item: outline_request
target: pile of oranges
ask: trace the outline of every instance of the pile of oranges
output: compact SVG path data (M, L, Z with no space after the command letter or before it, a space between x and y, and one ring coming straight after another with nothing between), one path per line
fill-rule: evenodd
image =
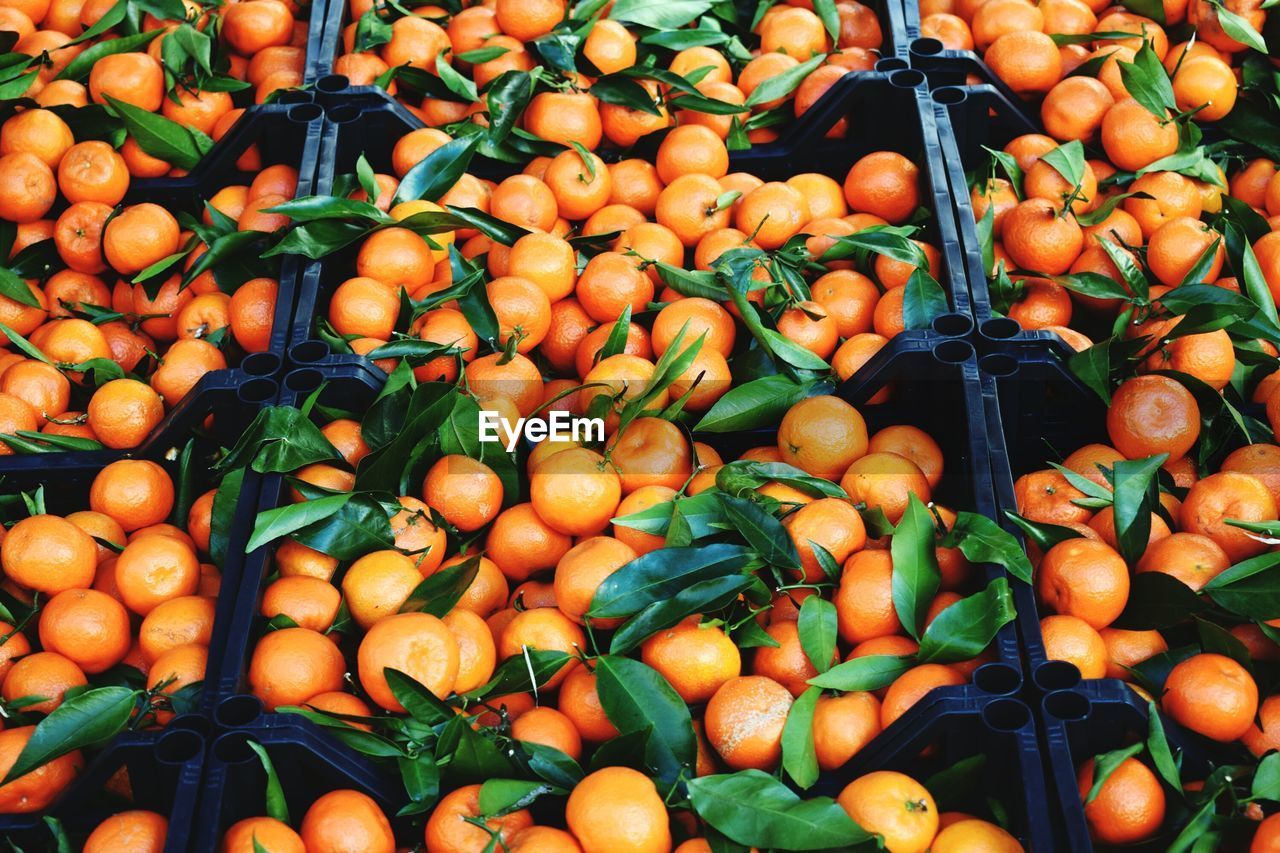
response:
M124 155L100 139L76 142L68 124L50 109L34 108L17 112L0 126L0 214L11 240L6 255L17 271L6 269L0 289L0 455L56 449L136 448L207 372L228 368L228 358L268 350L279 288L270 266L254 258L261 274L253 277L222 268L253 247L240 232L270 232L282 226L284 217L262 212L295 196L298 170L290 165L262 166L255 146L242 154L242 166L255 172L250 183L223 187L211 196L200 220L152 202L122 204L135 177ZM217 269L200 258L219 245Z
M502 744L574 766L636 731L627 701L660 704L676 716L646 763L652 773L703 779L719 771L785 771L805 788L823 771L836 771L936 687L959 687L983 661L995 628L970 632L963 613L981 600L1012 617L1003 580L984 590L961 532L976 520L930 502L945 472L942 451L929 435L907 424L869 432L860 411L835 396L812 396L788 408L774 439L726 463L710 445L691 441L675 423L626 406L615 416L624 421L603 445L551 440L538 445L520 471L503 451L476 458L434 447L432 437L475 428L459 413L443 423L416 417L394 436L377 425L389 410L419 411L421 399L443 414L476 406L454 386L416 382L402 366L403 389L387 393L362 421L346 416L292 429L293 441L318 460L290 473L287 505L261 513L251 545L271 541L277 531L297 531L277 540L260 599L262 621L244 673L245 686L270 710L302 713L333 732L349 725L400 743L407 719L444 727L438 743L466 737L482 755ZM701 521L684 547L671 513L707 513L724 504L747 512L770 545L737 543ZM428 850L472 849L450 836L455 807L476 815L475 788L460 788L437 803L425 827ZM895 608L894 560L918 562L933 574L908 617ZM578 788L567 801L568 828L589 850L597 833L621 831L612 812L576 825ZM668 593L691 603L669 614L650 577L672 573ZM641 781L601 789L645 788L666 826L666 814L650 780L631 770L613 769ZM370 542L351 542L343 533L358 515ZM691 582L700 575L729 589L707 595ZM486 775L517 772L495 753ZM936 809L921 809L935 823L916 830L928 842L936 830ZM525 394L524 383L508 383L495 393ZM813 762L807 770L797 768L797 748ZM535 400L555 393L546 381ZM991 524L984 535L1008 537Z
M529 808L512 805L493 810L492 790L478 784L461 786L441 798L426 827L425 849L431 853L484 849L490 844L513 853L576 853L586 850L672 851L676 853L709 853L714 849L706 838L694 837L673 846L673 828L678 831L679 818L669 814L652 780L628 767L607 767L586 775L569 791L566 809L567 830L539 823ZM939 810L929 791L912 777L893 771L876 771L852 780L840 793L836 805L867 830L881 835L888 850L930 850L940 853L981 850L990 853L1014 853L1023 849L1014 837L996 825L961 812ZM333 849L336 844L370 853L393 853L397 848L389 821L375 801L358 790L344 789L322 794L307 811L296 831L285 821L272 817L250 817L233 824L223 836L221 849L229 853L254 853L254 840L264 849L286 853ZM163 827L151 813L131 813L127 820L133 825ZM627 815L624 823L614 818L618 814Z
M375 215L388 212L357 246L352 277L334 287L318 332L338 347L371 356L389 371L397 361L377 357L385 345L412 339L438 345L438 353L415 361L418 379L455 381L463 364L468 384L483 401L504 396L525 417L542 403L542 376L554 376L553 389L583 413L599 392L572 393L581 384L631 382L629 396L637 396L677 333L687 325L687 341L703 335L703 343L672 387L672 399L691 394L683 404L690 412L705 412L730 388L732 360L745 350L734 321L743 311L714 272L718 262L736 255L753 266L740 294L771 328L749 318L746 325L780 362L846 379L903 329L924 325L947 306L936 277L941 274L941 253L914 222L920 205L922 176L917 165L901 153L879 150L856 160L840 180L815 172L769 182L731 168L726 144L704 126L674 128L659 145L655 164L634 157L609 164L586 150L535 158L523 172L495 183L464 173L434 199L400 199L398 187L411 170L452 154L459 141L434 128L415 129L399 139L390 155L393 174L375 173L368 189L355 189L351 197L365 201L376 183ZM484 318L454 300L478 270L487 274L483 292L497 328L476 327ZM482 233L445 213L441 207L488 216L500 226ZM505 385L519 385L519 392L493 393Z
M210 561L215 489L196 496L185 516L173 524L176 484L168 471L155 461L126 459L105 466L94 476L84 503L64 515L45 512L42 493L29 494L30 514L7 527L0 549L4 577L4 621L0 623L0 697L6 710L5 728L0 733L0 772L7 776L18 762L29 769L0 787L0 814L44 811L76 778L86 765L81 749L63 750L33 767L22 754L45 721L58 726L60 714L114 717L132 729L145 729L165 725L177 712L193 709L205 672L221 573Z
M228 851L394 850L410 837L430 853L882 848L895 852L1021 851L1007 803L974 795L990 783L979 756L942 768L937 740L917 757L931 778L863 767L882 733L914 726L942 696L991 700L974 679L1015 617L1010 582L1033 584L1045 654L1092 679L1122 679L1149 709L1147 736L1072 761L1083 822L1097 845L1280 850L1280 728L1280 606L1271 577L1280 565L1280 167L1265 131L1280 126L1260 0L1179 0L1114 7L1094 0L929 0L920 4L921 34L978 54L1044 130L989 142L952 210L937 210L926 147L874 141L872 117L815 105L899 44L884 15L856 0L735 4L508 0L416 6L361 0L325 8L328 40L294 1L3 0L0 157L0 455L106 448L124 455L97 470L82 502L39 489L0 500L0 814L47 812L113 732L158 729L196 706L208 665L222 561L257 599L242 656L207 674L347 746L404 787L403 809L337 784L292 817L265 747L266 802L206 841ZM835 392L897 338L899 348L950 308L941 248L953 212L986 274L970 290L1023 330L1056 333L1075 383L1105 403L1105 437L1014 475L1015 515L1028 545L964 505L967 458L952 458L950 437L911 421L890 383L857 407ZM185 179L255 104L303 97L309 42L337 44L332 64L354 102L422 123L353 147L356 123L323 120L348 175L297 160L268 166L255 145L234 157L238 176L205 188L200 211L156 205L152 178ZM271 349L284 325L362 360L339 375L377 392L356 403L320 389L300 406L263 406L247 432L203 453L157 455L146 441L205 375ZM74 835L86 851L163 849L169 817L134 806ZM282 256L319 262L322 291L314 317L277 316ZM733 153L781 140L813 111L830 117L822 158ZM598 423L601 432L521 443L519 424L555 412ZM240 555L227 553L238 499L262 507Z
M12 52L30 57L28 62L6 65L6 98L30 98L40 107L62 111L67 116L86 106L110 110L94 117L106 129L121 133L117 144L132 176L147 177L181 174L195 164L185 153L224 136L242 115L246 104L262 103L280 91L302 85L308 35L307 8L282 0L248 0L216 8L190 0L164 0L133 11L117 0L17 0L0 11L0 32L13 34ZM155 139L158 122L169 143L179 140L180 152Z
M993 74L1014 92L1030 100L1043 99L1041 107L1045 129L1057 136L1051 128L1087 125L1099 107L1101 89L1092 84L1100 81L1118 101L1127 97L1119 64L1132 61L1145 39L1171 76L1178 111L1196 110L1196 121L1213 122L1229 114L1237 99L1237 68L1251 49L1266 52L1261 32L1266 22L1265 4L1251 0L1176 0L1161 4L1159 20L1102 0L1040 0L924 0L920 4L921 36L938 39L946 49L977 51Z
M675 10L665 19L677 26L715 21L713 35L686 43L671 25L655 36L650 18L639 10L597 18L598 4L569 4L562 0L508 0L456 9L445 4L416 7L411 15L393 4L353 0L333 70L357 86L377 85L399 98L427 126L461 132L470 123L487 128L498 111L512 111L526 138L511 140L513 146L557 147L578 144L589 150L631 148L646 135L674 126L703 125L740 148L777 139L780 127L802 117L844 75L873 68L885 39L876 11L856 0L832 3L825 18L803 4L769 6L754 20L727 26L707 9ZM848 129L843 118L826 132L842 138Z

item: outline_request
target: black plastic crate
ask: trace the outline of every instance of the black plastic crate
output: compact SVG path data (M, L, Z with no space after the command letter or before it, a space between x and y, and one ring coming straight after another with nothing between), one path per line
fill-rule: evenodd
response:
M133 182L126 196L126 204L152 202L171 210L199 214L206 200L226 185L251 182L252 176L241 171L235 163L252 144L257 146L265 165L287 163L298 168L298 195L311 193L322 138L323 112L315 103L272 104L242 119L189 176ZM282 367L289 342L290 322L299 289L301 266L295 257L282 258L272 334L267 352L246 354L237 365L206 374L178 405L174 406L139 447L122 450L63 451L28 455L19 454L0 456L0 477L39 475L47 470L68 471L85 466L100 466L121 457L158 457L171 447L182 445L195 427L211 414L225 415L225 403L236 396L238 387L259 377L273 377Z
M352 23L349 16L349 0L314 0L312 13L305 82L309 84L333 73L334 63L342 51L344 29ZM907 59L912 43L919 37L919 15L915 0L869 0L866 4L872 8L880 24L883 40L879 54L884 58ZM739 20L749 23L756 10L757 0L734 0ZM329 86L355 92L386 95L381 89L372 86L347 88L346 78L340 77ZM317 31L323 35L316 39Z
M892 349L913 338L933 342L941 337L965 337L973 328L964 252L951 207L944 158L935 121L947 117L931 103L922 74L913 70L848 75L832 91L841 93L842 105L829 108L833 123L848 108L857 116L878 115L876 133L859 133L855 125L848 140L824 140L819 131L809 143L796 149L777 149L786 140L740 152L730 152L730 171L747 171L766 180L782 180L804 170L821 172L842 181L850 166L866 153L889 149L907 155L921 167L926 200L934 215L925 235L940 251L943 269L940 280L952 310L933 319L932 329L907 331L892 339L885 349ZM338 175L354 172L357 158L363 153L376 171L389 172L391 152L398 138L423 125L401 105L383 97L347 97L346 93L316 96L325 106L327 117L314 193L329 194ZM302 282L290 336L289 361L296 365L322 363L330 359L328 345L314 339L316 319L327 315L329 296L353 271L356 248L352 245L322 260L303 263ZM520 171L516 166L501 164L507 175ZM318 86L322 91L329 81L323 79Z
M219 735L210 746L189 848L193 853L218 850L226 830L242 819L265 815L267 774L251 743L264 748L281 783L290 816L295 829L308 807L323 794L339 789L355 789L371 797L391 820L399 843L408 848L421 843L421 830L411 830L409 822L394 815L407 801L403 786L395 772L389 773L339 743L302 718L284 714L260 716Z
M1002 351L989 353L978 360L986 404L993 479L1000 516L1018 511L1013 482L1022 474L1045 467L1046 460L1061 457L1090 442L1108 443L1103 401L1068 369L1065 359L1072 352L1056 335L1046 332L1024 332L1006 341ZM1120 678L1082 679L1079 671L1069 662L1046 659L1035 598L1031 593L1019 605L1018 624L1029 679L1024 698L1036 708L1043 741L1042 754L1051 779L1065 850L1093 850L1076 784L1076 769L1088 758L1145 739L1148 728L1148 702ZM1203 737L1161 714L1161 723L1170 746L1182 755L1183 778L1202 779L1210 768L1244 763L1249 757L1238 744L1223 744ZM1162 833L1153 841L1132 849L1155 852L1172 839ZM1004 527L1022 538L1016 527L1007 522ZM1169 813L1165 827L1176 817Z
M1043 822L1034 819L1042 802L1043 778L1027 707L1014 698L1024 685L1023 659L1015 620L1003 627L990 646L995 660L976 669L972 684L937 689L867 746L835 777L845 781L881 766L920 773L915 761L925 746L941 736L943 757L986 752L990 761L1010 762L1001 779L1015 778L1021 811L1014 815L1013 827L1037 850L1051 849ZM943 505L996 518L996 499L991 480L986 418L973 347L961 339L914 341L891 352L887 346L854 378L841 387L838 393L859 408L873 431L889 424L912 424L925 430L941 444L949 467L933 496ZM340 760L352 778L383 778L382 785L399 784L394 766L381 766L338 742L308 720L277 713L264 713L261 703L245 689L247 670L255 640L266 625L258 610L262 586L270 570L269 544L248 554L235 607L236 619L219 672L209 675L219 698L213 718L218 729L285 728L303 742L325 741L325 762ZM374 400L387 377L364 360L349 358L342 364L335 358L324 364L297 368L285 376L281 405L298 405L323 385L316 403L359 412ZM770 430L742 434L698 435L718 450L733 453L774 440ZM283 504L287 483L282 475L265 476L258 512ZM1034 607L1029 586L1010 579L1016 607ZM983 565L976 574L980 586L1007 574L999 565ZM867 400L887 385L894 389L887 403L865 405ZM1004 746L985 748L980 732L1006 739ZM215 819L226 823L226 811Z
M950 790L939 808L981 810L994 798L1008 810L1009 828L1032 853L1055 850L1050 827L1040 817L1048 801L1046 779L1030 708L1015 698L994 696L974 686L938 689L911 708L891 730L895 737L879 737L857 754L835 777L820 780L807 795L835 796L852 779L875 770L897 770L925 783L929 776L966 759L984 758L984 766L974 774L979 783L962 791ZM399 842L411 846L421 839L421 828L394 814L409 802L393 765L380 765L340 744L308 720L286 714L264 714L257 700L244 696L227 698L218 710L219 723L229 728L211 743L190 850L216 850L224 832L238 820L264 814L266 775L249 742L264 747L280 779L294 826L311 803L324 793L341 788L357 789L375 800L390 820Z
M169 820L164 853L185 853L193 849L190 844L192 826L200 799L206 746L204 718L188 715L177 718L163 733L134 732L121 735L89 760L77 781L44 813L21 815L0 815L0 836L19 848L34 851L55 849L54 836L44 817L57 818L75 850L105 818L125 809L146 809L163 815ZM128 804L103 792L104 785L121 771L127 773L133 799Z
M148 459L165 468L178 488L178 471L183 462L183 452L190 440L192 451L188 469L194 479L189 497L193 500L213 485L213 458L219 448L231 448L262 407L276 403L280 389L274 377L223 376L207 378L203 381L220 380L206 397L209 407L218 413L209 431L201 423L206 413L192 412L181 442L154 442L128 458ZM244 548L253 526L261 478L250 470L244 477L227 547L226 565L220 567L222 580L217 601L206 683L217 673L236 611L235 604L245 557ZM100 463L33 466L5 473L0 492L10 495L43 487L46 506L57 515L88 508L88 493L94 479L104 466L121 457L115 456ZM205 690L201 705L207 711L216 699L215 691ZM175 512L181 508L184 523L186 509L175 500Z
M122 733L92 754L84 771L44 813L0 816L0 837L27 838L48 832L41 819L46 813L63 820L69 831L82 830L85 835L106 815L119 809L102 794L103 783L123 765L130 769L137 806L172 813L168 851L183 851L193 816L211 710L218 696L211 688L202 691L198 712L175 717L164 729ZM187 433L181 443L152 442L135 457L157 462L175 479L175 517L184 522L189 503L213 485L212 463L219 448L232 445L260 408L277 400L278 386L274 378L237 376L207 376L205 382L219 381L204 398L219 415L209 432L199 425L204 413L190 414L191 453L187 463L191 488L188 496L177 473L184 461ZM236 598L240 585L245 548L252 526L261 480L250 471L244 477L229 535L209 648L205 688L220 667L228 636L233 628ZM47 510L62 515L89 507L88 494L95 476L114 458L95 464L30 467L6 473L0 491L6 496L43 487ZM25 849L46 849L35 843ZM27 632L34 636L34 625Z

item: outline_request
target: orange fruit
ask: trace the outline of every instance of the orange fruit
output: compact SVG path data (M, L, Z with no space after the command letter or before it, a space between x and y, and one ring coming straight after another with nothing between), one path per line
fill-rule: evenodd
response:
M565 809L566 823L585 850L626 850L638 853L664 853L671 849L672 842L666 806L652 780L635 770L624 767L607 767L589 774L576 785L570 794Z
M1228 742L1241 738L1249 731L1258 708L1258 688L1251 675L1235 660L1218 654L1200 653L1182 661L1173 668L1166 679L1161 704L1162 709L1175 720L1188 728L1214 740Z
M844 787L836 800L855 822L866 831L883 836L885 847L897 853L926 853L938 830L938 809L932 797L924 787L905 774L891 771L877 771L859 777Z
M220 849L222 853L254 853L258 848L285 853L306 853L306 848L300 836L291 828L282 822L270 817L250 817L241 820L229 827L223 836Z
M768 771L776 767L781 755L781 735L794 698L786 687L768 677L753 675L732 678L721 685L707 703L704 720L707 738L716 752L728 766L736 770L751 768Z
M1108 654L1105 642L1096 630L1081 618L1065 615L1053 615L1042 618L1040 627L1047 659L1065 661L1074 665L1085 679L1103 678L1106 673Z
M527 809L518 809L502 816L485 820L483 828L468 821L480 817L479 796L481 786L477 784L460 787L440 798L427 822L425 832L426 849L432 853L451 853L455 851L482 849L496 837L499 846L507 846L515 835L534 823Z
M1129 591L1129 571L1124 559L1108 544L1083 538L1073 538L1059 543L1048 550L1040 563L1037 581L1037 592L1042 601L1056 613L1079 617L1095 629L1106 627L1118 617L1127 603Z
M73 661L87 674L100 673L120 662L129 650L131 639L128 611L115 598L93 589L69 589L55 595L46 602L40 612L39 623L40 642L45 651L58 653Z
M358 672L361 684L372 700L383 709L404 713L404 709L389 687L384 672L386 668L397 669L442 699L451 692L458 676L459 652L457 639L444 622L428 613L409 612L390 615L373 624L361 641L358 652Z
M355 790L335 790L324 794L314 801L303 817L300 827L300 834L307 851L328 851L335 853L344 849L357 849L371 853L394 853L396 846L393 832L388 819L376 802L366 794ZM250 0L249 5L263 0Z
M267 633L258 641L251 658L247 678L251 692L261 700L269 712L281 706L301 705L317 694L342 690L346 665L335 643L323 634L303 628L285 628Z
M93 581L97 564L97 546L89 535L65 518L49 515L37 515L18 521L4 535L4 546L0 550L0 564L9 579L27 589L52 595L68 590L89 587Z
M0 809L5 813L28 813L42 811L78 776L85 763L80 750L73 751L47 762L26 774L0 786ZM12 728L0 732L0 773L7 774L34 733L36 726L31 725Z
M134 853L161 853L164 847L168 828L168 819L158 813L141 809L118 812L103 820L84 841L83 853L109 853L120 850L128 850Z
M1137 759L1129 758L1116 767L1102 785L1095 799L1083 807L1092 837L1103 844L1128 844L1146 840L1158 831L1163 821L1165 812L1165 796L1160 783L1153 772ZM1078 785L1082 801L1087 798L1094 785L1094 762L1091 758L1083 764L1078 773Z

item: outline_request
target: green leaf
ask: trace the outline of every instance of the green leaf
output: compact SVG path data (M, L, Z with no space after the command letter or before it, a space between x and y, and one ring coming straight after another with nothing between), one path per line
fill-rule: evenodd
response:
M1273 752L1262 758L1255 771L1251 786L1251 796L1256 799L1262 799L1280 803L1280 753Z
M1159 491L1156 477L1168 455L1167 453L1138 460L1120 460L1113 466L1114 492L1114 520L1120 553L1129 564L1135 563L1146 550L1150 536L1151 518L1159 503Z
M102 58L114 54L136 52L141 50L165 30L159 29L104 40L96 43L82 51L55 76L55 80L71 80L84 82L95 64Z
M467 699L482 699L489 696L500 696L512 693L537 692L538 688L544 685L563 668L570 658L568 654L559 651L525 648L522 655L510 658L499 664L492 678L485 684L467 694Z
M489 779L481 785L478 800L479 814L483 817L501 816L527 807L544 794L556 792L556 788L543 782L509 779Z
M24 279L7 268L0 267L0 295L27 306L40 308L41 304Z
M647 553L626 564L607 577L596 589L587 615L598 618L629 617L651 604L668 598L694 582L738 573L751 565L751 549L736 543L715 543L699 547L665 548Z
M475 579L480 565L480 556L472 555L459 563L437 571L419 583L400 608L400 612L424 612L437 617L442 617L452 610Z
M1108 752L1097 756L1094 765L1093 784L1084 801L1086 806L1094 800L1109 777L1123 762L1138 755L1144 749L1145 743L1139 742L1124 748Z
M1073 140L1057 147L1045 153L1041 159L1057 171L1071 187L1078 187L1084 179L1086 165L1083 146L1079 140Z
M836 608L833 603L815 594L805 598L800 609L797 626L800 643L809 661L820 674L826 672L831 668L837 645L838 627Z
M763 81L747 98L743 105L750 108L785 97L795 90L808 75L826 62L826 56L820 54Z
M1176 101L1169 77L1149 41L1145 41L1132 62L1119 61L1118 65L1125 88L1136 101L1159 119L1166 120L1170 111L1176 110Z
M871 836L857 826L837 802L825 796L804 801L779 780L759 770L746 770L735 773L701 777L687 781L689 796L695 812L707 823L737 843L763 849L802 851L835 849L850 850L854 846L871 840Z
M608 17L616 21L649 27L659 30L675 30L688 24L710 10L713 4L712 0L667 0L661 3L654 3L649 0L618 0L611 8Z
M1280 617L1280 558L1280 552L1270 552L1246 560L1233 566L1210 580L1202 589L1215 603L1233 613L1246 619L1264 621Z
M1173 790L1180 790L1182 786L1177 764L1174 758L1165 734L1158 710L1154 702L1148 701L1148 736L1146 742L1147 749L1158 772L1166 784Z
M129 134L144 152L185 170L191 170L199 163L207 149L202 150L194 131L159 114L150 112L122 101L109 95L105 95L106 100L121 118Z
M267 816L288 825L290 821L287 803L280 780L277 774L272 761L264 747L255 741L247 740L247 745L257 754L266 776L265 791L265 804L264 811Z
M392 200L392 206L411 200L423 199L435 202L446 193L466 170L475 152L478 137L466 136L452 140L436 149L410 169L401 181Z
M250 552L278 538L288 535L316 522L330 517L340 510L352 497L349 492L320 498L264 511L257 516L253 533L246 547L246 552Z
M996 578L982 591L963 598L942 610L926 628L921 638L918 658L920 662L950 663L970 660L976 657L986 649L1001 628L1013 620L1016 614L1008 583L1005 578Z
M621 74L613 74L601 77L590 87L590 94L602 102L621 106L631 110L656 115L662 115L647 89L637 81Z
M446 59L445 53L441 52L436 55L435 67L437 75L448 89L467 103L473 103L480 99L474 81L458 72ZM478 139L478 137L469 137L473 139Z
M308 525L292 535L298 542L340 560L354 560L371 551L394 548L394 537L391 530L387 505L369 493L358 493L328 519ZM317 497L313 486L309 487L295 480L295 488L309 488L309 498ZM391 500L388 494L383 500Z
M918 496L912 494L907 508L895 529L890 546L893 564L892 593L895 609L903 626L912 637L918 639L929 607L940 585L940 574L936 559L934 517Z
M784 463L740 459L723 465L716 473L716 487L727 494L741 496L757 490L768 483L775 481L816 497L834 497L844 499L848 497L842 488L828 480L806 474L803 470Z
M424 726L431 727L450 721L455 717L454 711L423 685L408 675L394 668L386 667L383 671L387 684L394 696L413 719Z
M813 719L815 710L822 693L821 688L809 687L796 699L788 713L781 738L782 760L783 769L800 788L807 789L817 781L820 773L813 736ZM807 601L818 597L813 595Z
M819 382L798 383L784 375L776 374L752 380L730 389L703 416L694 428L695 432L723 433L740 431L778 423L787 410L801 399L830 388L829 383Z
M1129 597L1124 610L1115 622L1115 627L1133 630L1160 630L1184 623L1190 617L1204 609L1207 603L1184 583L1171 575L1157 571L1137 572L1132 578Z
M744 591L761 583L751 574L732 574L694 582L682 589L672 597L650 604L630 619L614 633L609 649L615 655L628 653L659 631L675 626L690 616L701 613L715 613L734 603Z
M720 532L725 521L720 495L713 489L691 496L679 496L635 513L612 519L612 524L660 536L666 536L671 525L673 513L678 506L681 517L690 527L691 538L695 540Z
M721 493L720 498L727 521L756 551L766 563L783 568L798 569L802 566L794 543L780 521L754 501Z
M915 655L882 655L867 655L850 659L809 680L808 684L818 687L846 692L872 691L890 685L901 675L916 665Z
M1268 52L1267 46L1262 36L1254 27L1250 21L1227 8L1220 0L1209 0L1214 8L1223 31L1226 35L1265 56Z
M615 322L600 352L596 362L623 353L630 329L631 311L631 304L624 306L623 312Z
M608 655L595 659L596 687L600 702L608 718L621 733L648 732L644 763L663 782L672 783L679 777L691 774L694 766L697 748L688 707L666 680L655 670L638 661L627 658Z
M904 329L928 329L933 320L947 311L949 306L946 295L938 281L929 274L926 269L918 268L913 271L906 284L902 309Z
M288 473L317 462L340 460L341 456L316 425L298 408L281 406L274 406L261 409L230 452L217 463L217 468L223 471L247 466L259 473Z
M922 249L909 238L915 229L907 227L873 226L852 234L835 236L835 243L817 260L822 263L870 254L876 254L923 269L928 269L928 261Z
M120 685L88 689L65 701L37 724L33 733L15 760L0 784L7 784L52 760L76 750L99 745L123 731L134 711L140 692Z
M1002 566L1014 577L1026 583L1031 583L1032 566L1017 539L991 519L976 513L961 511L949 531L943 538L943 544L949 547L958 547L968 560L979 563L992 563Z

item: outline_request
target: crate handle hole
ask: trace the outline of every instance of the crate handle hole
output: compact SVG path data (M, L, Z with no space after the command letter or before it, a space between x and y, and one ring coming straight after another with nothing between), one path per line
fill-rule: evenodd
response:
M989 693L997 695L1007 695L1015 693L1021 685L1021 675L1014 667L1001 663L989 663L978 668L974 674L974 683L983 690Z
M261 702L256 697L248 695L239 695L226 698L216 707L214 714L215 721L222 727L238 727L247 725L257 720L261 716L263 709Z
M322 108L317 104L309 102L295 104L288 112L287 116L289 120L298 123L308 123L322 117L324 113Z
M944 48L943 44L939 39L928 37L921 37L912 41L909 47L910 53L920 56L935 56L941 54Z
M1069 690L1063 690L1050 693L1044 697L1043 704L1044 711L1055 718L1066 721L1075 721L1087 719L1090 711L1090 700L1082 694Z
M288 355L289 359L297 364L306 364L320 362L330 351L324 342L317 340L306 340L297 344L290 349Z
M213 744L213 753L216 758L224 763L229 764L245 763L255 759L256 755L249 745L252 740L248 733L242 732L229 732L219 737Z
M318 388L323 380L323 376L319 370L312 368L295 369L285 377L285 385L288 390L303 393L308 393Z
M264 377L257 377L241 384L237 388L237 397L240 402L251 404L263 403L273 399L279 391L278 385L273 379Z
M167 730L158 740L156 744L156 759L164 763L179 764L184 763L197 757L203 752L205 744L204 738L197 732L187 729Z
M968 94L963 88L954 86L947 86L935 89L932 93L932 97L935 103L946 105L955 105L963 102L968 98Z
M936 317L932 323L933 330L940 334L951 337L964 337L972 331L973 325L972 320L965 315L954 313L948 313Z
M1000 377L1009 377L1017 373L1018 364L1015 358L1005 354L988 354L979 360L980 369L991 376Z
M281 359L277 354L264 352L251 354L245 357L241 364L241 368L250 375L260 377L266 377L274 375L281 368Z
M326 94L332 94L339 93L349 87L349 80L345 75L337 74L331 74L320 78L315 85L317 90Z
M887 57L877 60L874 66L874 71L885 73L907 70L909 66L906 60L896 57Z
M915 89L925 83L926 78L923 72L915 69L900 69L892 72L890 76L890 82L893 86L906 89Z
M1048 692L1073 688L1081 682L1081 672L1073 665L1065 661L1050 660L1043 663L1036 667L1033 673L1033 680L1043 691Z
M1006 317L1000 317L985 320L981 326L981 334L991 340L1006 340L1014 338L1021 330L1021 326L1016 321Z
M358 108L348 104L342 104L331 106L326 109L327 118L336 123L350 123L360 118L361 112Z
M1022 702L1014 699L1002 698L989 703L983 710L982 716L985 723L993 730L1007 732L1019 731L1031 723L1031 716L1030 709Z
M974 356L974 350L971 344L963 340L946 340L934 346L932 353L937 360L945 364L962 364Z

